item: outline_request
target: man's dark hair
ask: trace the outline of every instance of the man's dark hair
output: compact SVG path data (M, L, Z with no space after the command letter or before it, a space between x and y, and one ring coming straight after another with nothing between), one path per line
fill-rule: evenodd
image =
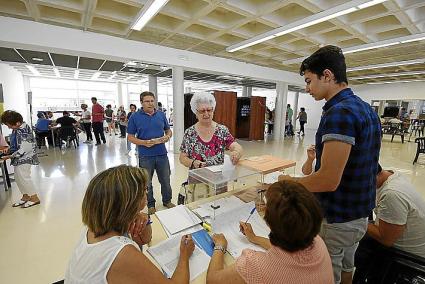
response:
M301 111L305 111L305 108L303 107L300 108Z
M147 91L143 92L140 94L140 101L143 102L144 98L148 96L154 97L155 99L155 95L151 92Z
M319 203L313 194L306 189L302 184L292 181L280 181L271 185L266 194L267 200L267 205L264 218L271 230L269 237L272 244L279 247L284 250L290 252L295 252L309 247L320 230L322 219L322 213Z
M317 75L319 79L322 77L324 70L328 69L334 74L336 83L348 83L346 72L346 67L345 58L341 49L336 46L329 45L321 48L315 52L310 56L303 61L300 67L300 75L303 76L307 70L308 71Z
M105 108L109 108L108 109L112 107L111 104L109 104L105 106L107 107Z
M137 106L134 104L130 104L130 108L133 106L135 106L133 107L137 109Z
M69 115L69 112L67 111L63 111L63 116Z
M287 104L287 107L291 107L291 105L289 104Z
M97 98L96 97L92 97L91 100L93 100L97 101Z
M1 115L0 119L2 124L16 125L18 122L23 123L23 118L21 114L15 111L11 110L7 110Z

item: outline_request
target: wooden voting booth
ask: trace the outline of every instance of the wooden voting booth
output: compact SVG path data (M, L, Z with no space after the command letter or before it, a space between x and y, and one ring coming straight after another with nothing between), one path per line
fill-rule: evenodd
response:
M214 95L216 100L216 107L214 115L214 121L227 126L230 132L234 137L251 140L264 140L264 123L266 107L266 97L242 97L238 98L236 92L218 91L214 91ZM185 94L184 97L185 104L184 115L184 128L186 129L197 122L196 117L191 110L190 103L193 94Z

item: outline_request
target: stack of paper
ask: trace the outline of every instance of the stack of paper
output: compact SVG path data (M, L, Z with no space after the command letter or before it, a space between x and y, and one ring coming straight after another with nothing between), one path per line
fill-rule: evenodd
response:
M214 209L210 206L215 206L215 207L219 206L219 208L215 210L215 215L220 215L239 207L245 203L238 198L234 196L229 196L231 197L227 197L216 200L212 202L205 203L201 205L200 205L198 209L192 210L201 216L202 218L207 217L212 217L214 214Z
M227 251L235 258L240 256L243 249L248 248L255 250L265 251L261 247L250 243L247 239L239 230L239 221L245 221L248 217L251 211L255 206L255 202L244 203L240 206L228 211L224 214L216 215L215 219L212 222L212 228L215 233L223 233L228 242ZM249 220L254 232L257 236L268 237L270 230L265 222L259 214L255 211Z
M161 267L166 274L168 278L171 278L177 266L179 258L180 252L180 243L182 235L178 234L169 238L158 244L147 249L148 252L155 260ZM190 277L190 281L192 281L201 274L205 272L208 268L210 258L207 253L195 245L195 249L192 255L189 260Z
M157 217L162 224L168 236L169 235L173 235L191 227L198 225L202 222L196 215L183 205L179 205L175 207L170 209L155 212Z

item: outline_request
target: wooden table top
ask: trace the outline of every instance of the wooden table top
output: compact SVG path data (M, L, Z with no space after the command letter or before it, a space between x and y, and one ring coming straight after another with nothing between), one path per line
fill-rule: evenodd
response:
M288 168L296 166L296 161L283 159L270 155L260 155L262 156L249 157L239 161L239 164L248 168L259 171L263 174L267 174Z

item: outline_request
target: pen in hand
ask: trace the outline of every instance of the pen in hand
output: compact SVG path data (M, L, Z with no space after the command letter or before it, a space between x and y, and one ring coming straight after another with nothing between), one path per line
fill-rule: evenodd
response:
M250 212L249 216L248 217L245 222L245 224L246 224L253 214L255 212L256 208L254 207Z

